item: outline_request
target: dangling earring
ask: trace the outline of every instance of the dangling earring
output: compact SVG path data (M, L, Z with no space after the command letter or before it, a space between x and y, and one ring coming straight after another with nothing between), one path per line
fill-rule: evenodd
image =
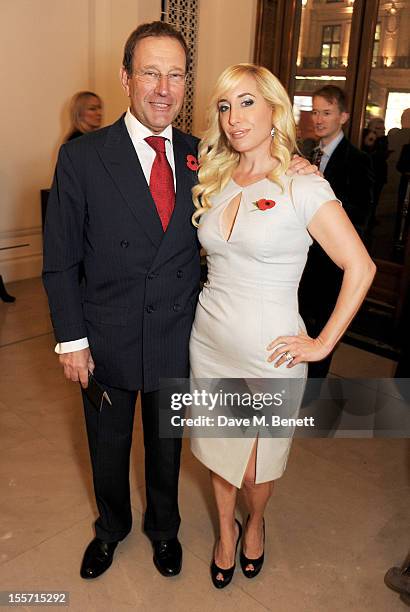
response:
M276 131L275 127L272 127L270 134L271 134L272 138L276 137L275 136Z

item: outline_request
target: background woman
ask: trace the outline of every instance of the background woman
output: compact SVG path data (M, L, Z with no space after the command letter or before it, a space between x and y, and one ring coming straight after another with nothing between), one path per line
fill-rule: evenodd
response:
M95 93L88 91L80 91L73 96L70 105L70 120L71 124L69 132L65 140L68 141L100 128L102 124L103 116L103 104L101 98Z
M190 342L190 356L193 379L245 378L250 379L295 378L303 380L306 376L307 362L321 360L331 352L357 311L373 279L376 268L326 180L316 175L285 175L295 148L295 126L290 101L282 85L267 69L249 64L239 64L226 69L219 78L210 104L207 131L200 145L199 183L193 190L196 211L193 218L208 259L208 279L200 295ZM235 565L235 551L241 535L241 525L234 519L238 488L244 488L249 514L245 529L240 560L244 575L251 579L260 571L264 558L264 510L272 492L274 480L283 474L290 446L289 438L256 437L252 438L191 438L192 452L210 469L218 513L220 536L215 548L211 571L213 583L217 588L225 587L231 581ZM327 324L317 338L308 337L298 312L297 291L311 241L313 236L344 273L343 282L336 306ZM292 410L297 412L301 401L298 397Z

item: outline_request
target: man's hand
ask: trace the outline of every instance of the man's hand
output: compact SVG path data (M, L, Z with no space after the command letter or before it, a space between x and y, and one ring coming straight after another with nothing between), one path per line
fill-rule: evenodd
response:
M80 382L83 388L87 388L88 384L88 371L93 372L95 366L89 348L79 350L59 355L59 362L63 365L65 377L70 380L76 382Z
M317 166L313 165L307 160L297 155L294 155L291 161L288 169L286 173L288 175L298 174L302 175L306 175L314 173L319 176L322 176Z

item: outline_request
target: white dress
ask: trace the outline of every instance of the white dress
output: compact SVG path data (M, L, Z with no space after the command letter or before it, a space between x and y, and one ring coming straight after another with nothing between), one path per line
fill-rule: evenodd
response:
M191 379L244 378L248 379L297 378L305 380L308 366L303 363L289 369L284 365L277 368L267 361L267 345L278 336L298 334L305 326L298 312L298 287L312 240L306 228L321 205L336 198L327 181L315 175L289 177L284 175L280 178L284 189L266 178L243 188L231 180L222 192L212 198L212 208L201 216L198 237L207 254L208 278L199 297L190 343ZM255 438L194 437L191 437L191 448L195 456L210 469L237 487L241 486ZM285 468L291 442L290 438L258 437L256 472L256 483L274 480L281 476ZM243 194L229 240L224 239L222 217L225 208L239 193ZM261 199L274 200L275 206L267 210L259 210L254 204ZM302 395L299 396L293 414L299 410Z

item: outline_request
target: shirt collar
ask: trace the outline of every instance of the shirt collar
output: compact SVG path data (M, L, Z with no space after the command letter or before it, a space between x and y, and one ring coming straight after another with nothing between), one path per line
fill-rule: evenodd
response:
M160 136L165 138L169 140L172 146L172 142L173 134L172 125L167 126L162 132L158 134L154 134L145 126L131 113L130 108L128 108L124 118L125 124L126 126L132 141L135 142L139 142L150 136Z
M343 138L344 136L343 130L341 130L339 134L329 143L326 146L322 147L322 143L320 143L320 146L326 156L330 158L334 151Z

